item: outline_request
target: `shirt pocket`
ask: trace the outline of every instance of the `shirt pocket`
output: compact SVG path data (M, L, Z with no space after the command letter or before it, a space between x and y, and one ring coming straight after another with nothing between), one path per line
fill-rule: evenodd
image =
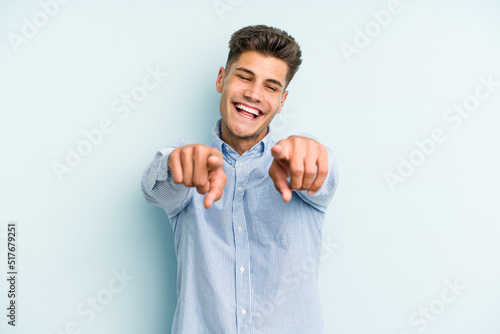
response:
M257 187L247 189L247 206L248 210L247 215L247 221L251 224L250 228L258 239L264 242L273 241L286 241L299 236L302 234L303 214L301 211L302 202L294 193L290 202L284 202L281 195L275 188L273 183Z

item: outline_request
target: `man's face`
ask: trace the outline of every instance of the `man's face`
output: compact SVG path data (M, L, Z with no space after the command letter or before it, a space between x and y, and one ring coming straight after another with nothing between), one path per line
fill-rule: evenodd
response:
M288 66L285 62L277 58L264 55L254 51L248 51L241 54L238 60L234 62L229 69L220 68L216 84L217 90L221 94L220 111L222 118L222 139L231 144L246 142L255 144L267 134L267 127L276 114L280 112L286 99L288 92L284 91Z

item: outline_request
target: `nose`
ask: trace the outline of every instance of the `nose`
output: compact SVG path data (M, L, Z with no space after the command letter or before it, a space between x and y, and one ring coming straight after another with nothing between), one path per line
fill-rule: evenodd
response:
M243 93L243 96L249 100L255 102L261 102L262 98L262 92L260 88L255 84L252 84L247 86Z

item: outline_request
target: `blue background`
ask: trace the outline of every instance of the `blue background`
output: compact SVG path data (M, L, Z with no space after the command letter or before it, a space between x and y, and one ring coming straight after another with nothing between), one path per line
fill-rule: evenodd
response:
M158 149L180 139L210 143L210 130L219 116L215 82L219 67L226 63L228 38L235 30L250 24L268 24L285 30L295 37L303 49L303 64L290 86L285 108L272 124L276 140L300 132L310 132L334 150L340 169L340 185L325 219L323 252L320 268L320 284L326 333L348 334L465 333L500 334L500 247L499 239L500 152L500 86L458 125L443 118L453 106L474 95L482 77L500 81L499 3L495 1L402 0L384 26L376 23L375 14L387 9L393 1L174 1L72 1L52 8L52 16L44 15L43 1L0 2L0 141L2 162L0 166L0 249L2 277L6 277L6 235L8 222L17 222L18 295L17 327L6 325L7 281L0 282L1 333L168 333L176 303L176 265L171 227L164 212L145 203L140 188L140 174ZM53 163L65 164L68 148L74 149L86 139L83 131L91 131L107 118L113 126L73 169L58 179ZM113 109L113 102L141 86L150 69L158 68L169 75L124 117ZM412 155L420 164L391 190L385 174L397 172L401 157L408 160ZM428 140L435 129L442 129L447 139L437 144L431 154L419 157L417 141ZM367 44L348 57L341 49L348 44L355 47L357 33L372 28ZM92 319L77 310L91 299L101 300L101 307ZM110 292L109 284L122 269L130 278L120 292ZM19 45L12 42L14 34L21 38L28 22L40 25ZM458 282L462 289L453 295L446 282Z

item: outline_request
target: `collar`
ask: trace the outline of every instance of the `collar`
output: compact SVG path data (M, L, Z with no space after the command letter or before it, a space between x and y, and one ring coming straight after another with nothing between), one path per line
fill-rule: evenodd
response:
M221 151L225 159L229 164L233 165L240 157L246 160L246 158L252 159L259 158L273 146L273 141L270 127L267 128L268 132L264 138L256 144L249 150L245 152L240 156L233 148L221 139L221 129L222 117L215 124L212 130L212 138L213 146Z

